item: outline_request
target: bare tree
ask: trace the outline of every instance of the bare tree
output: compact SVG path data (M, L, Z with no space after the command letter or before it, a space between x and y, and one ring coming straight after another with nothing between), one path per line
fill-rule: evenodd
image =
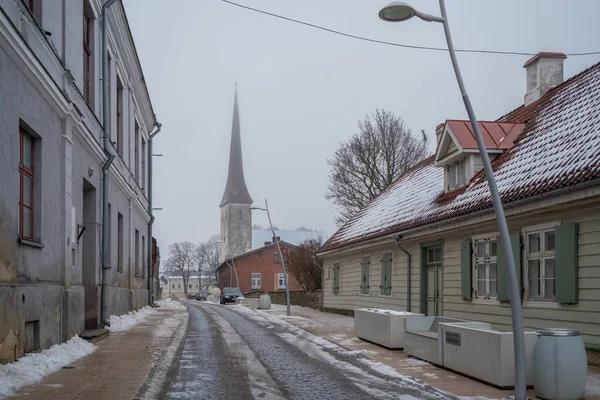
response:
M426 137L420 138L415 137L402 119L391 112L378 109L372 116L367 115L364 120L358 122L359 132L354 134L347 142L341 144L328 163L332 168L329 175L330 184L325 197L332 200L340 209L340 214L336 219L337 224L342 224L363 208L383 190L401 176L404 172L425 158L427 154Z
M321 286L322 270L313 263L313 257L318 249L322 246L322 238L317 239L309 239L303 242L296 248L290 251L287 264L289 273L299 282L302 290L309 291L319 290ZM322 265L320 260L316 260L317 265Z
M196 247L194 243L187 241L182 242L178 242L170 245L168 249L169 251L169 256L165 263L167 271L174 273L182 277L184 289L184 295L187 299L188 293L188 284L190 276L197 274L197 270Z
M198 244L196 251L196 258L198 265L199 274L202 275L208 276L209 280L207 286L213 285L218 281L217 270L220 264L220 252L219 235L213 235L207 242Z

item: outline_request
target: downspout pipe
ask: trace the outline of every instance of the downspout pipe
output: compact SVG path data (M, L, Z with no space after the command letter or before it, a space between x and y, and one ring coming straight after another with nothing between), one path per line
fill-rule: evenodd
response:
M155 282L152 256L153 244L153 234L152 230L154 221L152 195L153 181L153 177L152 173L153 169L153 138L162 130L162 124L158 122L155 122L156 130L152 133L150 135L148 142L148 180L147 187L148 211L150 218L148 225L148 247L147 251L148 257L147 263L148 273L147 272L148 280L148 305L154 305Z
M108 43L108 8L114 4L117 0L107 0L102 7L102 98L103 102L102 106L103 114L103 149L107 158L102 167L102 233L101 258L102 268L101 273L102 277L101 296L101 323L105 325L110 325L109 317L108 296L109 275L111 267L110 262L109 228L108 209L108 183L109 169L116 155L113 149L110 140L110 112L109 108Z
M406 311L409 312L411 311L411 254L405 249L401 246L399 242L402 237L401 235L394 235L393 237L395 241L397 248L401 250L406 255L407 269L407 300Z
M320 266L316 261L318 256L314 255L312 257L312 261L314 265L315 266L320 269L321 269L322 275L321 287L320 304L320 308L323 308L324 300L324 289L325 285L324 282L325 278L325 274L323 266Z

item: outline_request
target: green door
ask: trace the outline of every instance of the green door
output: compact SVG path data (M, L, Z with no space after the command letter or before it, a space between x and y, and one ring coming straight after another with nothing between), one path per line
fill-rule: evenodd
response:
M425 267L423 272L426 274L427 285L422 289L426 290L425 299L426 297L426 305L425 314L429 316L438 316L442 314L442 290L443 278L442 271L442 246L427 247L424 252L425 258Z

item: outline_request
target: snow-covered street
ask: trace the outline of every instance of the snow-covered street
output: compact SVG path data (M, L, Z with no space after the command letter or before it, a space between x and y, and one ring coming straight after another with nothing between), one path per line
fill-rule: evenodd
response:
M190 315L188 330L184 345L171 370L162 395L167 398L224 398L241 399L245 398L344 399L378 398L383 399L446 399L454 397L400 373L390 367L366 358L359 352L350 351L266 313L240 306L221 306L209 303L186 301Z

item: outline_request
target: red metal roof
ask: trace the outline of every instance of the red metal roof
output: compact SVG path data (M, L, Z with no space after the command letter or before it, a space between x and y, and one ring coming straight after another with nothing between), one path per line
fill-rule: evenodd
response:
M594 180L600 185L600 62L547 92L543 97L527 106L521 106L499 119L499 123L518 123L524 125L520 133L514 132L513 146L492 162L498 189L505 204L581 183ZM481 171L469 182L463 191L459 190L439 201L444 189L443 168L434 167L432 156L405 173L342 227L325 243L320 252L343 247L349 245L483 210L492 212L492 203L485 175Z
M513 146L514 141L519 134L521 134L525 127L525 124L521 123L493 122L487 121L480 121L478 124L487 149L500 149L504 150L509 149ZM470 150L478 148L473 130L469 120L447 120L445 126L449 126L462 147Z

